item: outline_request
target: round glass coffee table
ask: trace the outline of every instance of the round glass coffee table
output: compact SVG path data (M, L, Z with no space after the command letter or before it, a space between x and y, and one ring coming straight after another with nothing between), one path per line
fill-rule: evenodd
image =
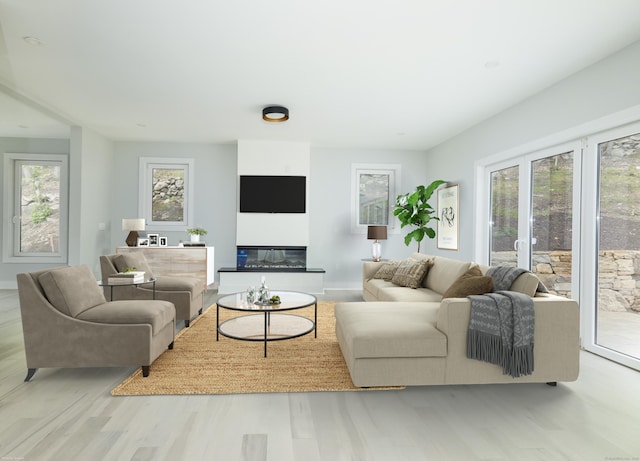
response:
M317 321L317 300L315 296L301 292L287 291L271 291L271 296L278 295L282 301L278 304L247 303L245 292L227 295L218 299L216 303L216 342L221 334L229 338L246 341L257 341L264 342L264 357L267 357L267 342L272 341L284 340L303 336L313 331L317 339L316 325ZM220 308L235 311L239 311L250 315L242 315L220 322ZM314 320L289 312L314 306Z

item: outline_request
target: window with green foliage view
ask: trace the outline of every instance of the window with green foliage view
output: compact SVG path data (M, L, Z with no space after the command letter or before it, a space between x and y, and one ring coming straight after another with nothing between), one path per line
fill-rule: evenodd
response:
M3 241L5 262L29 261L34 262L66 262L67 159L63 155L5 154L5 192L7 199L5 203L5 232Z

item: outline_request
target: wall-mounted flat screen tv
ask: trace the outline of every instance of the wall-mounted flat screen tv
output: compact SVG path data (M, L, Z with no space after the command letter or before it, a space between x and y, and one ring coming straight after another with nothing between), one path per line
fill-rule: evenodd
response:
M306 176L273 176L241 175L240 180L240 212L255 213L306 213Z

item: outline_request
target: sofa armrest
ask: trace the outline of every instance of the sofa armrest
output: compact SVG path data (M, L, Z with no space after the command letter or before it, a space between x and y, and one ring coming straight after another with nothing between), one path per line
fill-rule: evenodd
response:
M579 335L579 308L577 302L574 300L554 295L543 293L538 293L534 299L534 306L536 317L536 324L557 323L561 321L567 321L567 329L571 331L576 337ZM461 333L466 335L468 328L470 319L471 301L467 298L446 298L441 301L441 305L438 312L437 327L439 330L446 334L452 333L457 334Z
M544 295L534 297L535 321L535 347L534 352L535 370L533 375L519 378L521 380L541 382L570 381L577 379L579 372L580 332L579 307L576 301L553 295ZM470 318L471 302L466 298L447 298L442 300L438 315L436 327L447 336L448 355L447 360L447 383L488 382L501 382L513 380L508 376L500 376L501 370L493 365L466 358L467 335ZM492 371L489 367L495 367Z
M384 263L385 262L363 261L363 280L367 280L371 279Z

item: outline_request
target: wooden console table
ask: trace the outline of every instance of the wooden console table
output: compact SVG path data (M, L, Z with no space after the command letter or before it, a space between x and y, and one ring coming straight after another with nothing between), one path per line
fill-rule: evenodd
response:
M123 246L116 248L116 253L121 253L142 252L147 260L155 276L160 275L198 277L209 287L214 283L215 272L214 267L214 247L179 247L175 246L165 247L131 247Z

